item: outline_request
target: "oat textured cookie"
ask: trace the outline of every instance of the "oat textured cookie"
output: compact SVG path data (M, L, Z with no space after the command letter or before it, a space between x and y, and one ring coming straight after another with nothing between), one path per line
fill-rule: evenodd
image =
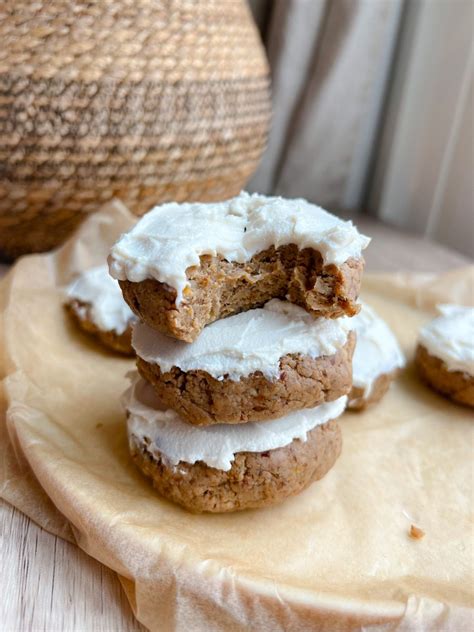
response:
M391 383L405 363L405 359L397 340L390 328L370 306L363 302L360 313L350 320L356 335L356 345L353 358L353 384L348 403L348 407L354 410L363 410L368 406L379 401L387 391Z
M66 291L67 297L64 307L71 318L79 328L91 335L111 350L130 356L135 355L131 344L132 326L136 318L123 299L120 289L116 281L110 277L107 266L103 265L86 271L71 283Z
M415 357L415 362L420 378L429 386L442 395L458 403L469 406L474 408L474 309L470 307L465 307L453 305L441 305L437 307L441 315L430 322L420 330L419 339Z
M323 477L334 464L340 454L342 442L339 426L334 420L342 413L346 404L346 397L310 410L300 411L271 422L200 428L184 423L173 411L160 409L160 405L151 387L144 381L135 377L131 387L124 396L124 405L127 411L129 444L132 457L139 469L151 479L159 494L193 512L229 512L272 505L300 492L313 482Z
M313 315L332 318L356 314L359 308L357 302L363 266L362 250L370 243L350 222L345 222L305 200L287 200L243 193L237 197L225 202L208 204L195 203L167 204L154 208L114 245L109 258L110 272L119 281L125 299L134 313L152 328L174 338L189 342L194 341L205 326L219 319L247 310L260 307L273 298L286 299L300 306Z
M175 411L188 422L199 425L261 421L280 417L294 410L311 407L337 399L349 392L352 382L351 362L354 345L354 336L350 329L352 319L315 319L302 308L274 298L262 308L254 309L213 323L205 328L197 340L190 344L167 337L140 323L134 328L133 343L137 356L137 366L141 375L152 384L162 403Z

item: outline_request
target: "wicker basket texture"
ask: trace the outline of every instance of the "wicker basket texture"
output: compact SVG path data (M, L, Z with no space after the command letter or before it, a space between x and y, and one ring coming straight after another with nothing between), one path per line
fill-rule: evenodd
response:
M62 242L86 215L114 196L122 200L138 216L158 202L194 200L213 201L237 194L256 167L266 143L270 115L269 76L265 56L245 0L6 0L0 8L0 233L0 258L10 259L27 252L48 250Z

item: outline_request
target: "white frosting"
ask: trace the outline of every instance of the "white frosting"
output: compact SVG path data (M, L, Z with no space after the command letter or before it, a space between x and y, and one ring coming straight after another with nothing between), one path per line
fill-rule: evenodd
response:
M300 353L314 358L336 353L346 342L352 319L346 318L335 319L315 318L298 306L278 299L270 300L263 308L250 310L215 322L204 328L198 339L191 344L173 339L159 333L142 323L135 325L132 340L132 344L138 356L148 362L159 365L162 372L170 371L173 366L185 371L201 369L219 380L225 376L234 381L260 370L268 379L278 379L280 372L280 359L287 354Z
M364 389L364 396L369 397L373 384L379 375L391 372L405 365L405 359L395 336L386 323L366 304L362 304L361 312L350 320L357 335L356 345L353 360L353 386Z
M142 218L128 233L123 234L113 247L109 258L110 272L115 279L137 282L150 278L166 283L177 290L177 302L181 301L183 288L187 285L186 269L200 264L199 255L220 255L229 261L244 263L256 254L272 246L295 244L300 248L312 247L320 252L325 263L341 264L351 257L359 258L370 239L360 234L351 222L347 222L302 199L287 200L280 198L242 192L238 197L219 203L170 203L155 207Z
M450 371L460 371L474 376L474 308L445 304L437 306L440 316L427 324L420 330L419 341L427 350L430 354L442 360Z
M135 319L135 317L124 300L118 283L109 275L107 266L103 265L88 270L83 273L69 285L66 291L68 297L90 304L88 314L95 325L103 331L115 331L120 336Z
M128 413L128 434L149 440L149 451L163 455L172 466L182 461L189 463L201 461L214 468L227 471L231 468L234 455L239 452L261 452L286 446L296 439L306 441L307 433L316 427L340 416L346 407L346 396L314 408L298 411L276 420L254 423L232 424L221 424L203 427L197 427L183 421L174 411L160 409L158 400L151 386L134 372L128 374L133 383L123 396L123 404Z

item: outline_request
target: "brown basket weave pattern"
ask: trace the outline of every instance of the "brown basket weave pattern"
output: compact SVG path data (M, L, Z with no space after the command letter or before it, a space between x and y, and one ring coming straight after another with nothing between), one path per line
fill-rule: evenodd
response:
M217 200L237 194L253 171L265 146L269 117L269 90L268 69L256 31L244 0L171 0L123 0L90 2L10 0L0 10L0 254L5 257L47 249L61 242L85 216L111 197L118 197L139 215L158 202L169 200Z

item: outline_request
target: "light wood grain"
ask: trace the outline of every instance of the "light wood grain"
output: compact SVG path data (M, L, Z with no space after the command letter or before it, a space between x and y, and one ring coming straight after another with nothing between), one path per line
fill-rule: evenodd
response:
M145 630L135 619L115 573L88 556L77 547L43 530L7 503L0 500L1 569L0 629L6 632L112 632L124 631L137 632Z
M1 570L0 575L0 631L10 632L132 632L145 630L135 620L116 575L110 570L89 557L76 547L44 531L8 504L0 501ZM363 232L374 238L366 254L367 270L372 272L405 270L440 273L469 263L468 259L446 248L387 227L367 218L357 218L356 223Z

